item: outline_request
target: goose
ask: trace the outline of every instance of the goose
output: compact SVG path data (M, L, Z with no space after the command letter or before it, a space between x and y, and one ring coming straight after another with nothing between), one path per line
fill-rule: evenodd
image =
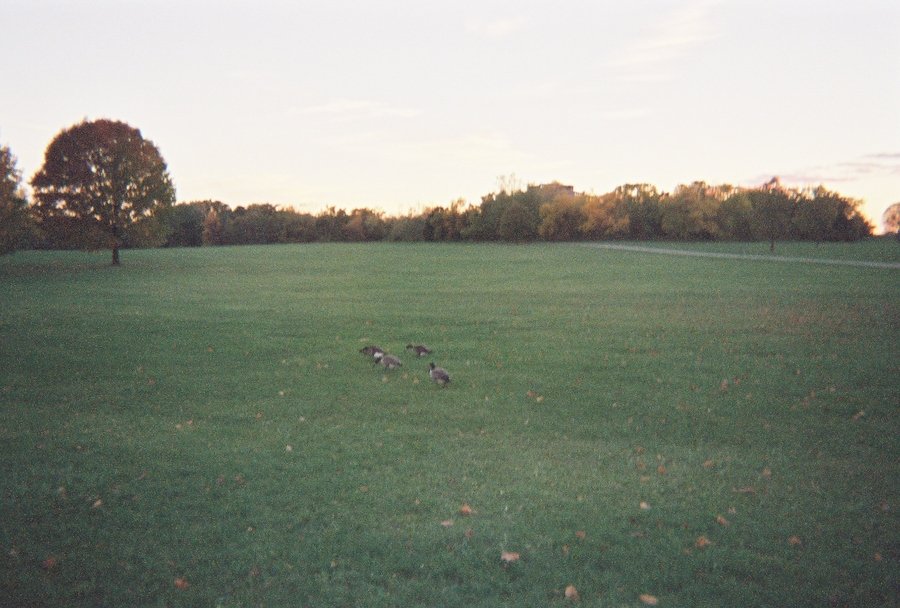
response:
M375 362L380 364L387 369L392 369L403 366L399 358L393 355L387 354L382 351L374 353Z
M378 346L372 345L368 345L359 350L359 352L369 356L376 356L377 353L381 353L384 354L384 350Z
M419 345L407 344L406 349L411 351L418 357L422 357L433 352L433 351L424 345Z
M430 378L439 385L443 387L450 382L450 377L446 370L442 368L434 366L436 365L432 361L429 365L430 368L429 373Z

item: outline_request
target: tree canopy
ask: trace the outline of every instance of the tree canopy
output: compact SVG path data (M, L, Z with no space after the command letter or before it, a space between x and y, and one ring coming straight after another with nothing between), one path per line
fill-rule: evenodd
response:
M28 234L30 223L27 207L27 201L21 186L21 175L16 166L16 160L8 147L4 146L0 148L0 254L11 253L20 247L26 239Z
M892 232L897 234L898 239L900 239L900 201L889 206L885 211L882 217L882 219L886 232L890 233Z
M44 165L32 179L36 213L44 229L52 233L61 228L75 247L112 249L112 264L119 265L119 249L124 246L142 243L157 234L155 213L175 202L175 190L160 152L152 142L143 138L140 131L123 122L102 119L94 121L84 121L60 132L46 149Z

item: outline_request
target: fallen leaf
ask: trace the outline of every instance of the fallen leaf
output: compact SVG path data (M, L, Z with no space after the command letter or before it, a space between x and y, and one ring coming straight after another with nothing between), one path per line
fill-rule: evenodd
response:
M753 486L746 486L739 488L733 488L733 493L746 494L754 494L757 492Z
M520 554L517 552L511 552L505 551L501 553L501 561L507 564L518 561L520 558Z
M719 525L724 526L729 526L730 522L723 516L719 514L716 518L716 521Z
M788 538L788 544L792 546L798 546L802 544L802 541L799 536L793 535Z
M767 467L766 467L762 470L761 475L763 478L770 479L772 475L772 474L771 470Z
M576 537L580 540L585 540L586 536L586 532L582 530L580 530L575 532Z
M852 417L852 421L857 421L861 418L865 416L865 412L861 410Z
M703 549L711 545L712 543L708 538L704 536L699 536L695 542L695 547L699 549Z
M707 469L712 468L714 465L714 461L711 459L706 459L708 460L704 461L702 466Z
M639 600L646 605L654 606L658 605L659 601L657 597L649 594L642 594L639 596Z
M657 468L657 473L661 475L665 475L667 471L666 467L664 465L660 464Z
M474 537L474 531L472 528L468 528L465 532L464 535L467 539L470 539Z
M650 504L644 501L640 502L639 506L641 510L650 510L651 508Z
M472 516L475 512L473 508L467 503L463 503L459 509L459 514L463 516Z
M92 505L92 509L98 509L102 507L103 503L102 499L97 499Z
M185 590L190 587L190 584L185 578L179 577L175 579L174 584L176 588L181 590Z
M290 445L286 445L285 450L287 452L292 452L293 450L292 446Z
M451 519L447 519L449 520L443 520L440 525L446 528L446 527L450 527L454 525L454 521Z
M57 561L54 556L49 556L42 562L41 566L44 570L49 571L56 567Z
M876 552L873 557L875 562L881 562L883 558L882 554L880 552Z
M576 601L580 599L578 592L575 586L570 584L565 589L564 595L567 600Z

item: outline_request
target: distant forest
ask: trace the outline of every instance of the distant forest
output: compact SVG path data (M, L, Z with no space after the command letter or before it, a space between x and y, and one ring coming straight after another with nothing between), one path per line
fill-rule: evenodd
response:
M574 187L553 183L486 194L478 206L459 201L395 217L364 207L349 212L331 207L315 215L266 204L232 207L217 201L186 202L164 207L146 222L140 222L126 246L154 246L179 247L287 243L396 241L419 242L498 241L510 242L606 240L697 240L770 241L773 247L776 240L853 241L872 235L873 227L859 212L860 202L823 188L785 189L776 178L756 188L740 188L727 185L712 186L702 182L679 186L669 194L647 184L627 184L601 195L574 192ZM34 248L76 248L84 236L63 218L44 220Z

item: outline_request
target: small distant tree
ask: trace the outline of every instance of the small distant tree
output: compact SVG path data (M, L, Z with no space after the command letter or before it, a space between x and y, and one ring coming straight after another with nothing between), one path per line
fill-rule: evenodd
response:
M30 217L28 213L26 197L21 187L21 175L16 166L16 160L8 147L4 146L0 148L0 255L16 251L26 240L31 228Z
M550 202L542 204L539 210L541 221L538 230L540 237L548 241L567 241L576 240L582 237L582 227L586 220L584 208L585 204L585 196L581 195L577 196L563 194L555 197Z
M497 234L499 238L505 241L518 242L533 240L537 234L537 223L533 217L528 207L523 203L515 200L504 210L499 220L497 228Z
M689 185L679 185L673 194L665 199L661 207L660 226L666 237L684 240L700 239L709 240L718 236L718 225L716 220L720 203L712 194L709 187L703 182L695 182Z
M770 242L770 251L774 251L776 240L785 239L791 235L794 212L796 207L795 196L781 187L777 178L773 178L770 182L761 187L750 192L751 208L750 222L751 230L755 239Z
M744 241L752 240L751 220L752 210L752 202L749 194L745 191L738 191L729 195L718 208L717 219L720 229L720 233L723 238Z
M889 206L885 211L882 217L884 228L887 233L895 233L899 241L900 239L900 201Z
M584 235L590 239L618 239L626 237L630 232L630 223L625 203L613 193L608 193L601 196L589 196L584 208L585 220L581 228Z
M101 119L94 121L84 121L60 132L46 149L44 165L32 179L36 210L42 221L63 218L78 229L77 241L86 249L99 245L112 250L112 265L120 264L119 248L133 244L153 231L150 225L156 212L174 204L175 191L165 163L156 146L150 141L143 138L140 131L123 122Z

